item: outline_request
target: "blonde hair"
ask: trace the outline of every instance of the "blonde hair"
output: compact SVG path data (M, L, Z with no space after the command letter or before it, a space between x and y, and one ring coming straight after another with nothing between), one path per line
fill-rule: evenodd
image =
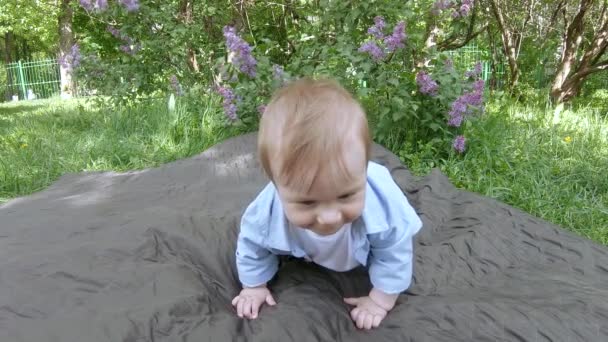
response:
M353 133L353 128L365 146L365 161L370 159L371 140L366 116L363 109L353 96L335 81L326 79L316 80L305 78L289 84L276 92L263 113L258 134L258 152L261 163L267 175L275 183L280 179L288 186L293 186L300 190L308 191L322 166L337 166L344 176L350 177L341 160L342 150L349 147L344 145L348 135Z

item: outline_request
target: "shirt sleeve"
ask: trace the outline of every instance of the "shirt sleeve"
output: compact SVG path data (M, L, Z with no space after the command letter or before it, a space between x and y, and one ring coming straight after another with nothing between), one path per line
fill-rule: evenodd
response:
M410 286L413 272L413 237L422 228L422 222L414 209L409 203L402 191L394 181L387 170L383 170L381 180L376 182L376 191L380 196L388 228L380 232L367 235L370 243L369 271L371 283L376 288L388 294L396 294L404 291Z
M265 225L269 224L270 208L267 188L249 205L242 217L237 243L236 252L236 262L239 279L244 287L253 287L261 285L271 280L278 270L278 257L267 249L264 244L264 232L266 232Z

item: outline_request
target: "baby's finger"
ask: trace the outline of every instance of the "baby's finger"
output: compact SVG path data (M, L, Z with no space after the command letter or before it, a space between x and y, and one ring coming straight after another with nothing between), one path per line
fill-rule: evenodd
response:
M244 306L243 307L243 315L247 318L251 318L251 315L252 301L249 297L245 302Z
M351 311L351 316L352 320L356 322L359 314L361 310L357 307L355 308Z
M372 324L374 328L377 328L380 324L382 320L382 317L378 315L374 315L373 320L373 324Z
M344 298L344 302L350 305L357 305L359 301L359 298Z
M364 329L368 330L371 329L373 321L374 316L373 316L370 314L369 314L365 316L364 323Z
M363 329L364 327L365 319L368 314L367 312L362 312L358 315L357 320L357 326L359 329Z
M258 315L259 307L260 309L261 304L256 301L254 301L253 303L252 301L251 312L251 317L252 319L256 319Z
M245 299L244 298L240 298L237 304L237 315L241 318L243 318L243 308L245 303Z
M276 301L274 300L273 296L269 294L269 295L266 296L265 300L268 305L272 306L276 305Z

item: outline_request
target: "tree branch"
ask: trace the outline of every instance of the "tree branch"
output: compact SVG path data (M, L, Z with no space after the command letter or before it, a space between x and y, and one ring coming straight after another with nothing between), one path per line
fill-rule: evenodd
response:
M583 78L593 73L599 72L604 70L608 70L608 59L596 64L592 67L583 69L573 74L570 78L571 79L576 79Z
M475 38L480 34L484 32L489 25L488 23L485 23L479 30L473 33L467 35L463 40L456 42L453 41L448 43L446 39L446 41L442 42L438 45L438 49L442 51L450 50L454 50L460 48L464 46L473 39Z
M489 25L487 21L478 31L474 32L476 20L477 18L478 6L474 6L467 28L467 32L464 39L459 41L455 34L453 32L448 38L441 42L437 44L437 48L441 51L452 50L457 49L464 46L473 39L483 32Z

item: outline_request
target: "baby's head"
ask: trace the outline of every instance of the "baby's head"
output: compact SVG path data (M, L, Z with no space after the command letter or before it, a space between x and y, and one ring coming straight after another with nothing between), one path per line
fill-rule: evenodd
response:
M363 109L351 94L334 81L304 79L293 82L281 89L275 94L266 108L261 120L258 141L258 150L263 168L277 188L288 220L296 226L310 229L321 235L327 235L336 231L346 223L352 222L361 215L365 196L367 164L370 156L371 141L366 117Z

